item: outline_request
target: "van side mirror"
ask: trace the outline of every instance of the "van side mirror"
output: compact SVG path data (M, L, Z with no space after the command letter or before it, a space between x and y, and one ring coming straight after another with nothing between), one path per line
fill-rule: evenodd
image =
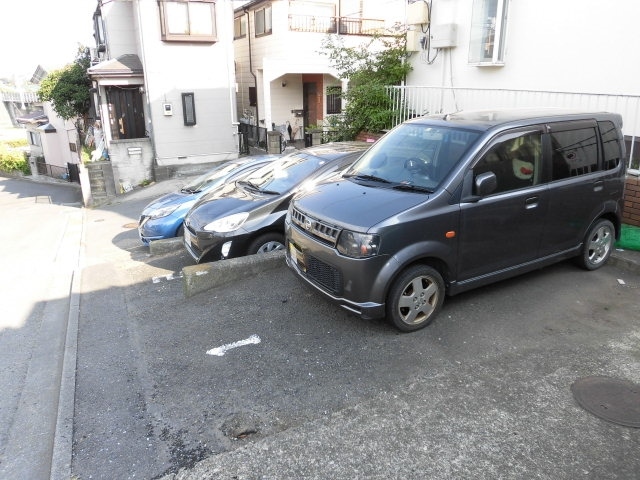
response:
M485 172L475 177L474 182L474 194L478 196L483 197L492 193L496 190L497 186L497 179L495 173L491 172Z

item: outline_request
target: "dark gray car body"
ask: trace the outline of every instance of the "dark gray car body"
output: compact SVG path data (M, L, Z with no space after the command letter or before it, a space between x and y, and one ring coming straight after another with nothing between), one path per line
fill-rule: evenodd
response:
M285 223L288 264L297 275L338 304L363 318L385 317L385 303L394 279L412 265L425 264L436 269L444 280L447 294L452 295L580 255L587 231L600 219L608 219L615 227L617 237L620 231L625 165L620 115L614 114L515 110L517 111L473 112L417 118L397 127L380 140L380 148L372 147L352 168L385 150L402 128L422 129L461 135L470 139L465 149L428 189L422 184L423 191L410 189L411 181L376 182L363 175L318 185L313 191L299 194L292 200ZM495 146L507 143L512 137L523 143L531 138L537 140L536 171L523 167L517 172L532 184L495 192L495 173L476 174ZM556 143L566 130L575 137L575 132L593 132L595 146L585 139L582 149L597 153L597 166L580 167L580 173L557 173L560 164L572 162L575 167L582 150L560 149ZM355 258L341 254L335 246L346 231L374 235L378 242L376 254L365 258ZM428 163L436 163L434 155Z

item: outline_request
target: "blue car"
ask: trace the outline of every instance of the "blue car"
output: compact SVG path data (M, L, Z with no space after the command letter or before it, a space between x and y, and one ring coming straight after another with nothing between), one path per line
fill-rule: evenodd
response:
M169 193L148 204L143 210L139 220L138 231L140 240L146 245L155 240L177 237L183 235L183 223L184 217L197 200L214 189L242 178L248 174L280 157L280 155L260 155L251 157L245 157L222 163L182 188L180 191Z

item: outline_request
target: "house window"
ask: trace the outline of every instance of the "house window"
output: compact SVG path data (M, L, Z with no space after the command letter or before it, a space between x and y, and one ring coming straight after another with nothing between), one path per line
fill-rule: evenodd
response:
M246 36L247 32L247 23L245 15L244 16L234 18L234 39L242 38Z
M341 103L342 88L338 86L329 86L326 92L327 114L338 114L342 113L342 101Z
M267 35L272 33L272 24L271 5L257 10L254 12L255 30L255 36Z
M41 142L40 133L38 132L32 131L28 131L29 143L31 145L40 147L41 146Z
M99 47L106 44L106 40L103 21L100 10L97 10L94 14L93 18L94 28L94 36L97 46Z
M142 138L146 137L145 128L144 105L142 96L139 86L135 86L119 87L113 86L105 88L108 108L110 132L113 140L124 139Z
M194 93L190 92L191 93L182 93L182 97L183 117L185 126L191 126L196 125L195 105L194 100Z
M504 62L504 47L506 35L507 0L473 0L472 20L469 53L469 63L481 66L484 65L502 65Z
M257 106L257 91L256 87L249 87L248 91L249 95L249 105L253 107Z
M198 42L212 43L217 40L217 36L215 24L215 5L214 0L183 0L179 1L169 0L159 0L161 25L162 40L167 41L175 41Z

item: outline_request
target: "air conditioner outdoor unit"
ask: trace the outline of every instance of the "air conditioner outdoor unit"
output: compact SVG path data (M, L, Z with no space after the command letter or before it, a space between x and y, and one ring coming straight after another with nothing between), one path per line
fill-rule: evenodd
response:
M407 5L407 24L412 25L420 25L429 23L429 11L427 3L421 0Z

